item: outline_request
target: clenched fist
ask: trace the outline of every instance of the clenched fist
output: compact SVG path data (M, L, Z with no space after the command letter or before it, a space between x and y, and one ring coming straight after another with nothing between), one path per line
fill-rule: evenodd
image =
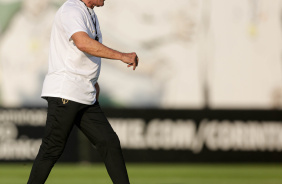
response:
M122 53L121 61L129 65L126 66L130 67L133 66L133 70L135 70L138 65L139 59L136 53L135 52L131 53Z

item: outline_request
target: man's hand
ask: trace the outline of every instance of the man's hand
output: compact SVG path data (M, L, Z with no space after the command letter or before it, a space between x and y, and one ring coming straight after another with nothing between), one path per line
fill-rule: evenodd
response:
M129 65L126 66L130 67L133 66L133 70L135 70L138 65L139 59L136 53L135 52L131 53L122 53L121 61Z

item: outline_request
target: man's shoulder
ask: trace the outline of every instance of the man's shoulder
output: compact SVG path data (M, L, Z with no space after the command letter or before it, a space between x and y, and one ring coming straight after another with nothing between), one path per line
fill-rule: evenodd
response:
M81 13L83 12L83 8L81 7L80 0L69 0L67 1L62 5L61 10L62 13Z

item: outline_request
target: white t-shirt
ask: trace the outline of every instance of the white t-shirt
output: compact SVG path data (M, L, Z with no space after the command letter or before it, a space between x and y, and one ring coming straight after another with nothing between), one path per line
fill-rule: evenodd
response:
M95 32L95 28L89 13L84 3L79 0L67 0L60 8L56 14L51 34L49 56L49 64L48 73L45 78L41 97L58 97L89 105L94 104L96 100L96 91L94 86L98 79L100 73L101 63L101 58L90 55L79 50L74 43L71 37L74 33L82 31L87 33L91 38L95 39L96 34ZM99 38L99 42L102 43L102 36L98 20L93 10L89 8L89 9L94 21L96 21L97 34Z

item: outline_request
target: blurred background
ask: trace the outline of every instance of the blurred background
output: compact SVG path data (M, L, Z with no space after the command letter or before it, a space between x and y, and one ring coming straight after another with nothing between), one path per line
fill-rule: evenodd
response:
M103 92L101 102L105 106L112 107L178 109L228 108L245 109L251 108L262 109L279 109L282 105L282 76L281 53L282 45L281 16L281 0L239 0L179 0L175 1L157 0L149 1L123 0L121 1L105 1L105 7L95 9L99 18L104 40L104 44L125 52L137 51L141 61L139 68L134 72L127 70L123 64L116 61L104 60L101 76L99 80ZM40 98L42 83L47 70L47 66L50 32L55 12L64 1L60 0L1 0L0 32L1 90L1 106L6 107L39 106L46 106L46 102Z
M136 163L195 163L251 163L281 163L282 137L282 0L118 0L107 0L104 7L94 9L99 19L105 45L123 52L137 52L141 63L134 72L120 62L112 60L103 60L99 82L101 89L100 103L121 141L126 161ZM36 156L44 129L47 103L40 97L43 81L48 69L48 56L50 32L56 11L66 1L62 0L0 0L0 162L31 162ZM74 129L60 162L101 162L100 157L82 134Z

